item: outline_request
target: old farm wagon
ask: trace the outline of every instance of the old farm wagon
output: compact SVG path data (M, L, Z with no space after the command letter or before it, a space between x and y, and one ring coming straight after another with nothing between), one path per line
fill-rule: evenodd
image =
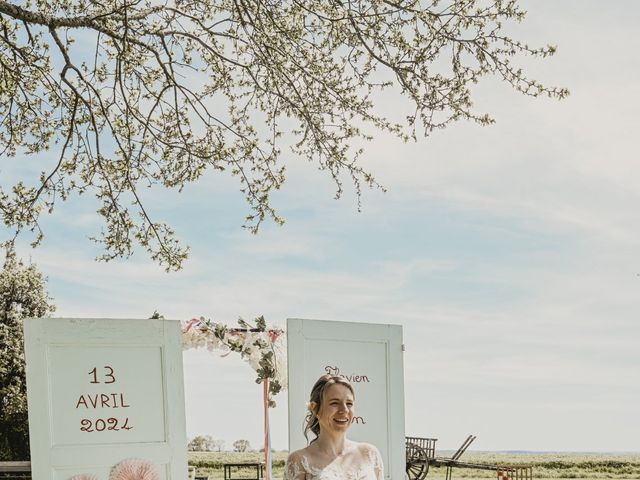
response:
M406 472L408 480L425 480L431 466L438 467L446 467L446 480L451 480L454 468L462 468L495 471L497 480L533 480L532 467L527 465L501 465L486 463L472 463L461 461L460 458L475 439L474 435L469 435L457 451L450 457L437 456L435 447L437 439L421 437L406 437Z

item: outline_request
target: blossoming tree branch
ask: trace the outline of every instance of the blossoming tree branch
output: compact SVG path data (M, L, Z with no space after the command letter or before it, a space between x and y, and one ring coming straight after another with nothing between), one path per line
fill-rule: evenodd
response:
M504 30L525 17L516 0L369 0L357 2L314 0L160 0L0 0L0 156L37 156L42 174L37 178L13 178L0 188L0 215L13 240L20 232L31 231L34 246L44 237L39 218L73 195L88 194L95 196L103 227L93 239L102 245L102 261L130 255L137 244L167 270L180 269L189 249L175 238L173 227L157 219L161 212L154 211L148 200L148 187L159 186L180 190L211 169L236 178L250 208L244 226L254 233L266 218L282 224L283 220L271 203L271 194L285 182L285 157L309 160L332 179L339 197L347 179L359 195L362 187L379 187L372 173L362 168L360 143L380 131L389 131L406 142L465 118L485 126L493 121L489 114L473 109L471 86L486 76L494 76L525 95L563 98L567 89L548 87L529 77L512 61L519 56L547 57L555 52L555 47L533 47L508 36ZM407 99L403 122L392 121L375 106L374 95L389 90Z

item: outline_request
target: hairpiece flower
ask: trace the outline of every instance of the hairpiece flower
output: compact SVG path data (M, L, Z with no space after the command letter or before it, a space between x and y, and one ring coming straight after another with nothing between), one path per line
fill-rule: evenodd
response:
M109 480L160 480L160 476L157 469L154 464L147 460L136 458L130 458L122 461L113 468L110 475Z
M83 473L84 474L80 474L72 476L69 480L98 480L98 478L96 475Z

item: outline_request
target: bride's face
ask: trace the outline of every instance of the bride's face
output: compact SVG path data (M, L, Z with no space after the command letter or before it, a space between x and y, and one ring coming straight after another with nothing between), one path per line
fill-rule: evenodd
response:
M329 386L325 392L318 414L317 413L321 431L346 431L351 424L354 413L354 398L349 388L338 383Z

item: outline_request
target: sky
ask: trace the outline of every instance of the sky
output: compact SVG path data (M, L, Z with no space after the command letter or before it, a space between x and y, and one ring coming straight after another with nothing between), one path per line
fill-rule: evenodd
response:
M403 325L404 336L405 428L407 435L438 437L438 449L456 449L469 434L477 435L472 450L592 451L638 451L640 388L640 327L637 320L640 303L640 163L637 157L640 58L637 26L640 4L631 0L602 3L588 0L531 0L522 3L529 12L524 22L512 28L513 34L533 45L557 44L559 52L551 59L523 62L531 76L545 83L569 88L572 94L564 101L525 98L498 81L482 82L474 92L477 109L492 113L497 123L487 128L464 122L408 145L391 136L377 134L362 159L388 191L364 191L360 213L352 190L336 202L332 181L307 162L290 159L288 182L273 198L287 222L281 227L266 223L257 237L239 227L248 211L233 179L212 174L181 192L152 192L149 197L160 217L173 223L179 237L192 247L183 271L167 274L140 250L126 261L93 262L98 250L85 238L101 228L92 201L69 201L43 222L46 238L36 251L21 243L18 254L35 262L48 278L48 290L61 317L146 318L156 309L167 318L183 320L203 316L228 324L264 315L269 323L284 326L288 317ZM184 355L187 435L208 434L225 440L227 448L241 437L259 449L261 433L261 392L250 367L235 356L188 350ZM271 417L273 448L287 449L287 397L281 393ZM0 177L3 186L24 173L25 166L2 158ZM382 101L382 107L394 109L394 101Z

